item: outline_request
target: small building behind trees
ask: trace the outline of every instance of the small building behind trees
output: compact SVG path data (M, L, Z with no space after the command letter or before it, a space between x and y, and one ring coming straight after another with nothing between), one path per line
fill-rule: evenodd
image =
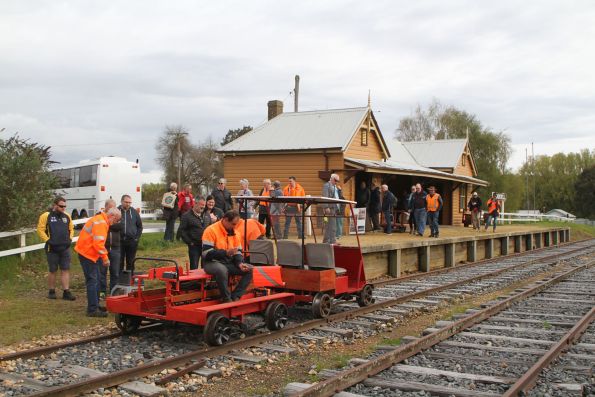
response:
M241 178L248 178L256 195L264 178L277 179L287 185L289 175L295 177L309 195L320 195L324 184L333 172L341 177L344 197L353 201L357 187L364 181L369 185L387 184L399 200L411 185L420 182L424 187L435 185L445 201L445 207L441 215L441 224L456 225L461 224L468 199L472 191L481 186L487 186L487 182L476 178L477 171L466 139L413 142L402 142L384 137L370 107L284 113L282 101L269 101L268 106L268 121L219 149L223 157L224 173L232 192Z

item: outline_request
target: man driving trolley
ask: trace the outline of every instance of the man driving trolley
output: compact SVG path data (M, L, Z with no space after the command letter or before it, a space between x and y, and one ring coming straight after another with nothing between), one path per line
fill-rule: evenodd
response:
M203 260L203 267L206 273L214 276L220 291L222 302L229 302L239 300L252 280L252 267L248 264L244 263L241 249L242 245L242 235L234 231L240 220L240 214L235 210L229 210L224 215L221 220L207 227L204 232L202 240L203 248L202 256ZM237 275L241 276L241 280L233 292L229 292L228 281L229 275Z

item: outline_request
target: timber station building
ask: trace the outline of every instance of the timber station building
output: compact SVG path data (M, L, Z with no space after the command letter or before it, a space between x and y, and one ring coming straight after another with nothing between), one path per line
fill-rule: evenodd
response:
M386 184L399 200L416 183L422 183L424 189L433 184L444 199L444 207L440 215L440 225L462 225L467 203L473 191L482 186L488 186L487 182L476 178L477 172L467 139L439 140L412 142L399 142L394 138L383 135L370 107L284 113L282 101L269 101L268 106L268 121L260 126L222 147L219 152L224 158L224 175L233 194L240 178L247 178L254 193L258 195L263 179L280 180L285 187L289 176L295 176L308 195L320 196L324 182L329 180L331 173L340 175L344 198L354 201L357 188L363 180L368 186Z

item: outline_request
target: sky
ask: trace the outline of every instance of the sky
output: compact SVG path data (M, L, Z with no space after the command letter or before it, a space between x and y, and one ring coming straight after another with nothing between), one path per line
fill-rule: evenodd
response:
M184 125L190 132L190 140L197 142L210 138L220 141L228 130L248 125L255 127L266 121L268 100L284 100L286 111L293 111L294 75L300 74L300 111L365 106L371 91L371 104L383 135L393 138L400 119L409 116L418 103L426 107L434 98L475 115L486 127L509 134L515 151L508 165L514 169L521 165L533 141L536 155L595 148L595 1L509 1L489 2L467 1L181 1L4 1L0 2L0 128L3 139L17 132L21 136L52 147L53 159L64 166L105 155L117 155L139 160L146 181L157 181L161 176L154 148L166 125Z

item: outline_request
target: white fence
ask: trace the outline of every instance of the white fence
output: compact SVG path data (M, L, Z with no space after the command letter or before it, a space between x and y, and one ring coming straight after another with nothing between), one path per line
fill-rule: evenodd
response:
M528 222L551 221L566 222L570 222L574 223L575 218L570 218L553 215L537 214L515 213L501 213L499 220L503 223L507 223L511 224L514 222Z
M0 251L0 258L3 257L20 254L23 259L27 251L28 252L44 249L46 243L42 243L26 246L26 238L27 234L36 232L36 229L31 228L29 229L25 229L9 232L0 232L0 238L4 238L16 236L19 236L20 247L17 248ZM148 233L165 232L165 225L161 227L157 227L143 228L143 234ZM149 219L156 220L156 214L141 214L141 219ZM72 221L74 225L87 223L85 222L90 218L85 218ZM73 243L78 240L78 236L73 237Z

